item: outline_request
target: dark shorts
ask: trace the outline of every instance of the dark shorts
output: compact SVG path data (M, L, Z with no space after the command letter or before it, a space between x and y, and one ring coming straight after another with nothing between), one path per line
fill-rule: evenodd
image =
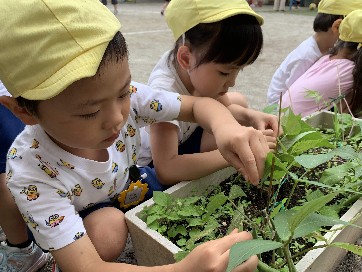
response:
M4 106L0 104L0 173L5 173L7 153L12 143L16 137L24 128L24 124L16 117Z

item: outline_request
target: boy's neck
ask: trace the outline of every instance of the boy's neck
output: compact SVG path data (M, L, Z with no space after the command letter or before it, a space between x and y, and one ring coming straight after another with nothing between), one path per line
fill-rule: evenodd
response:
M323 55L328 54L330 49L331 48L333 47L336 40L332 35L331 37L331 33L329 33L330 30L326 32L316 32L314 35L314 37L318 46L319 49L322 54Z

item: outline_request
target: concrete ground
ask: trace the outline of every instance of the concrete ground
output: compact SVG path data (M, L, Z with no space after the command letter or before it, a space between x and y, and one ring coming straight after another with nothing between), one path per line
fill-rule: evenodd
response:
M235 86L232 90L238 90L248 97L250 107L260 110L267 105L266 95L269 83L273 74L279 65L287 55L291 51L301 42L308 37L313 34L312 24L316 11L310 11L304 8L283 12L276 12L272 11L272 6L265 6L255 8L255 11L264 17L265 21L263 26L264 40L264 47L262 53L255 63L243 70L238 77ZM171 32L168 28L164 17L160 15L161 6L163 5L163 0L139 0L136 2L127 2L119 4L117 17L122 24L121 31L125 37L128 44L130 55L129 61L133 80L143 83L147 83L148 77L151 71L163 53L173 47L174 41ZM132 245L130 243L125 253L120 260L131 263L135 262L132 252ZM338 270L341 271L361 271L361 267L357 270ZM109 9L113 11L112 4L108 4ZM42 271L49 271L45 269Z

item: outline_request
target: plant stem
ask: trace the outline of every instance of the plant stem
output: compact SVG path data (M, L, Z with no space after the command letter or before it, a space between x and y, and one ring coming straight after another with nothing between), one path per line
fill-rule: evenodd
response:
M288 245L290 244L288 243L283 246L283 250L284 256L286 259L289 271L290 272L297 272L297 271L294 265Z
M257 267L259 271L264 272L277 272L280 270L277 270L271 267L263 262L259 260L258 265Z

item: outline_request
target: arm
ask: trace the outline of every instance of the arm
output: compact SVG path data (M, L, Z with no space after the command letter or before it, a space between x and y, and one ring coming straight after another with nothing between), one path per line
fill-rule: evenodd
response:
M229 165L217 149L209 152L179 155L178 154L178 149L179 145L178 140L178 127L173 124L161 122L151 125L151 130L150 137L153 161L157 174L157 176L162 184L173 185L181 181L196 179L206 176Z
M233 233L222 238L204 243L196 248L184 259L177 263L163 266L149 267L135 266L130 264L105 262L100 258L88 236L86 235L67 246L61 249L51 252L57 263L61 268L63 272L96 272L100 271L115 272L123 271L136 272L148 271L149 272L182 272L186 271L191 272L222 272L226 270L229 257L229 250L235 243L251 239L251 235L246 232L237 233L235 230ZM233 271L250 272L255 271L258 261L257 256L253 256Z
M188 96L182 96L182 101L181 108L178 120L198 123L206 130L214 135L218 148L225 159L240 172L243 174L244 178L254 184L257 184L263 174L266 155L269 151L268 145L262 132L250 127L244 127L239 124L228 110L220 103L210 98L199 98Z

